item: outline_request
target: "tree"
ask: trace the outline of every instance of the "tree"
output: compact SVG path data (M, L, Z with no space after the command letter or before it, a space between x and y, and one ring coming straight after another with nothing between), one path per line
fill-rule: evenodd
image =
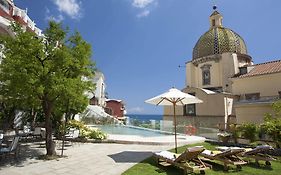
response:
M3 51L4 57L0 66L1 71L0 80L2 82L2 88L8 92L5 95L17 102L22 102L25 104L32 104L40 106L45 116L46 138L46 147L47 155L54 155L55 153L52 137L52 113L59 109L64 112L66 108L62 108L62 103L67 101L74 105L70 107L77 110L76 112L83 111L86 107L88 98L84 95L85 91L92 90L93 86L85 77L92 77L94 73L94 65L91 59L91 45L82 39L81 35L77 32L68 36L68 31L63 28L61 24L51 21L44 33L45 37L41 38L30 32L25 32L17 25L11 25L15 33L15 37L2 37L1 42L5 47Z
M262 124L261 125L262 130L269 136L270 136L275 143L277 148L280 148L281 146L281 109L281 100L277 101L272 104L272 108L274 112L274 114L267 113L264 118L264 123Z

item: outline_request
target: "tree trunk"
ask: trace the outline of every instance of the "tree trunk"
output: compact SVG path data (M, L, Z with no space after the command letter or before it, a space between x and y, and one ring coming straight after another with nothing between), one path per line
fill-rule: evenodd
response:
M37 115L37 111L36 113L33 107L31 113L32 119L31 128L34 129L35 127Z
M45 117L46 121L45 119L46 136L46 147L47 155L51 156L56 155L55 148L55 143L53 142L52 135L52 124L51 115L53 104L49 100L45 98L42 102L43 110Z

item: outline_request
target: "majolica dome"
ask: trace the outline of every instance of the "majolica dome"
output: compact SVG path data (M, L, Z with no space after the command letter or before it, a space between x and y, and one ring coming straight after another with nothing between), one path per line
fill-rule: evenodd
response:
M246 45L242 37L236 33L232 30L227 28L222 27L222 16L216 11L214 11L212 15L210 17L210 30L205 33L200 37L195 46L193 50L193 60L199 58L206 56L225 53L228 52L236 53L247 54L247 50Z

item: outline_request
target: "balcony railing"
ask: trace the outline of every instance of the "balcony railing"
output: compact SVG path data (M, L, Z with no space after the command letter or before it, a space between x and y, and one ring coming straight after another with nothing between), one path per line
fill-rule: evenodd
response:
M243 104L241 103L263 103L261 102L267 103L276 101L280 99L281 99L280 96L276 95L278 96L266 96L260 97L257 99L241 99L236 102L236 103L240 104L239 103Z

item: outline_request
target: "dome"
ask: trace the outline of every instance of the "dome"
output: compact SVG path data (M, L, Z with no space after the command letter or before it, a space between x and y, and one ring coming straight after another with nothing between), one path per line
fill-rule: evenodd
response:
M228 52L244 54L247 54L247 50L246 45L242 37L236 33L232 30L227 28L224 28L221 23L222 23L222 17L216 10L210 17L210 21L211 25L210 30L205 33L200 37L195 46L193 49L193 60L202 57L216 54L220 54Z

